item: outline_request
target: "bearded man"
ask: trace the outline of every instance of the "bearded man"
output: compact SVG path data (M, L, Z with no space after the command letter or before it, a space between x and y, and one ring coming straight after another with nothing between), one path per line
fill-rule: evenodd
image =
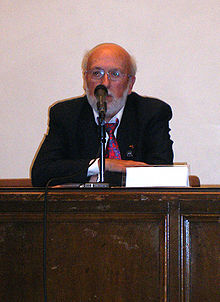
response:
M169 121L173 115L170 106L161 100L147 97L143 97L131 91L135 82L136 66L135 61L127 51L119 45L111 43L104 43L95 47L84 55L82 66L85 96L80 98L63 101L55 104L50 110L49 115L50 119L48 132L41 147L32 167L32 182L34 186L45 186L50 179L54 179L53 184L72 183L84 183L90 181L97 181L99 177L99 156L98 152L100 145L98 119L97 100L94 93L95 89L98 85L104 85L107 90L106 102L108 107L105 116L106 125L115 125L113 134L117 150L117 156L107 155L105 162L105 170L110 183L115 183L115 172L125 172L126 168L130 166L165 165L173 163L172 141L169 134ZM106 133L106 146L111 138L111 134Z

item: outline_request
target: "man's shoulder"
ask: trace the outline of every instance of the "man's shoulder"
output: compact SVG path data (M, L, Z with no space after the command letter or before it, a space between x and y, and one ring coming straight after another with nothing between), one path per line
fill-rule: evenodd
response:
M91 110L88 102L86 96L83 97L73 98L66 100L59 101L53 104L49 109L49 113L50 119L62 120L63 123L67 123L71 122L76 121L83 115L83 112L87 112L87 116Z
M158 118L167 117L169 120L172 116L172 110L169 104L157 98L142 96L141 96L134 92L132 92L129 96L127 102L126 107L127 105L127 110L134 112L139 116L140 120L150 119L154 117L160 117Z
M87 99L86 96L82 96L84 97L79 97L62 100L55 102L50 108L51 111L61 111L76 110L80 110L83 105L87 103Z
M132 92L128 97L128 103L132 103L135 105L144 109L146 108L147 110L150 108L165 107L171 107L167 103L157 98L146 96L142 96L136 93L137 92Z

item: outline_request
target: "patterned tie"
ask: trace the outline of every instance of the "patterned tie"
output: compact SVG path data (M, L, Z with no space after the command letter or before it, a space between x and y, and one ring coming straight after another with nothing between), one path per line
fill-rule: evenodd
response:
M117 141L114 135L114 132L120 120L116 119L116 123L106 123L105 126L106 132L108 133L109 137L106 148L106 154L105 156L106 158L121 159L120 151L118 145Z

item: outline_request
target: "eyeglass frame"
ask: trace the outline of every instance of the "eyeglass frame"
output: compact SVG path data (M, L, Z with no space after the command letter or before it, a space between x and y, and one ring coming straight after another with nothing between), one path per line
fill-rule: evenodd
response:
M95 70L99 71L102 74L101 77L95 79L91 77L91 80L96 81L103 79L104 75L107 74L108 79L112 81L119 81L127 75L128 78L130 78L133 76L131 75L126 73L122 73L119 69L112 69L106 72L101 68L94 68L91 70L85 70L85 72L83 73L89 74L93 72ZM112 79L111 76L110 72L114 72L112 71L119 71L122 76L119 78Z

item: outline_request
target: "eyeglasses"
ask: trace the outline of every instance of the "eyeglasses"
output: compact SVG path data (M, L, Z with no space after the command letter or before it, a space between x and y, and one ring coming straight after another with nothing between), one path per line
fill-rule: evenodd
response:
M107 74L109 80L114 81L119 81L127 75L129 77L131 77L132 76L125 73L122 73L120 70L116 69L108 70L110 71L106 72L102 69L94 68L96 69L89 70L85 72L88 73L91 78L91 80L96 81L100 80L101 79L104 77L105 73Z

